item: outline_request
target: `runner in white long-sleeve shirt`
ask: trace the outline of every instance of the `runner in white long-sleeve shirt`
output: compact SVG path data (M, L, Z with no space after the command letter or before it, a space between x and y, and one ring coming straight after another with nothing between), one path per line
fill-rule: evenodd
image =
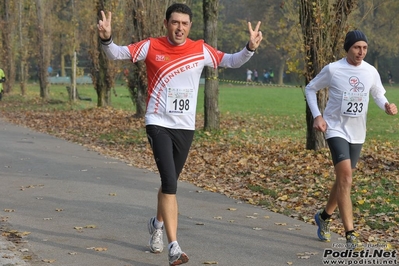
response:
M345 58L325 66L322 70L306 87L306 96L307 102L314 118L314 129L325 132L335 169L336 179L332 189L325 209L316 213L315 220L318 227L317 236L323 241L330 241L330 228L331 216L338 206L344 227L348 248L355 248L361 244L357 234L354 230L352 204L350 196L352 181L352 172L355 168L366 136L366 121L370 94L378 106L388 114L393 115L397 114L397 108L395 104L389 102L385 96L385 90L381 82L380 75L374 67L363 60L367 53L368 42L364 33L358 30L347 32L343 49L348 53ZM329 88L329 98L323 116L318 108L316 92L324 88Z
M192 13L189 7L183 4L173 4L167 9L164 25L167 30L167 36L158 38L151 38L126 46L119 46L113 43L111 33L111 12L107 16L102 11L102 19L98 24L98 30L103 48L109 59L118 60L130 60L134 62L142 60L146 63L148 83L148 96L145 120L147 134L161 178L161 187L158 193L157 215L149 220L148 227L150 235L150 250L155 253L163 252L163 228L165 228L168 240L169 260L169 265L179 265L188 262L188 256L181 250L177 240L178 208L176 194L178 177L184 166L193 138L195 126L195 115L200 77L204 66L238 68L250 59L262 40L262 34L259 30L260 21L253 30L249 22L249 41L244 49L237 53L231 54L224 53L206 44L203 40L195 41L188 39L189 34L192 23Z

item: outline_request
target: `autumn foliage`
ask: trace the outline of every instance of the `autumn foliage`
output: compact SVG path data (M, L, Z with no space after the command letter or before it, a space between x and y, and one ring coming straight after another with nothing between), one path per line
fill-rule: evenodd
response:
M201 188L228 196L250 204L259 204L272 211L285 214L299 220L313 224L313 214L325 205L334 177L334 172L328 150L311 151L305 149L305 139L295 139L268 137L267 131L271 124L267 117L246 118L223 115L221 119L221 130L214 132L201 131L203 120L202 116L197 117L197 130L188 160L180 179L192 183ZM80 111L5 111L10 103L2 102L2 116L14 123L24 125L38 131L43 132L84 145L103 154L120 159L133 166L156 171L151 151L146 138L143 119L134 118L132 113L111 108L96 108ZM399 159L392 144L388 143L378 143L369 139L364 148L353 181L353 197L355 225L363 240L373 243L388 243L394 247L398 247L399 220L398 193L399 177L398 173ZM343 235L343 226L336 211L332 225L332 231Z

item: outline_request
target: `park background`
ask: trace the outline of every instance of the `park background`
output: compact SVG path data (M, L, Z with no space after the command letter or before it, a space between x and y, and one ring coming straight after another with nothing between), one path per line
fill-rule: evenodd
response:
M218 49L232 53L243 48L248 38L246 22L262 20L262 30L265 40L252 59L239 70L219 69L221 123L218 131L211 132L201 129L204 121L203 84L199 93L197 132L182 178L203 188L245 201L251 204L259 204L271 210L311 223L314 212L324 205L334 176L328 150L322 149L317 151L305 149L306 122L305 115L306 104L303 93L305 59L298 12L299 1L260 1L220 0L218 27ZM96 26L96 9L100 2L113 12L115 42L122 44L131 43L134 29L126 12L126 3L141 1L68 1L22 0L5 2L0 7L2 30L0 42L0 65L7 73L6 94L0 106L2 116L12 122L76 142L103 153L123 160L135 166L155 171L152 156L145 136L143 120L134 116L135 108L133 97L127 87L123 72L127 67L132 72L133 63L125 62L112 63L112 101L107 108L98 108L97 93L89 81L94 69L89 55L94 52L93 39ZM386 242L396 246L399 220L398 183L398 121L396 117L388 117L371 102L368 123L368 138L355 177L353 197L357 227L366 242ZM399 27L397 13L399 2L387 0L373 1L359 1L348 20L348 28L360 28L369 37L369 51L366 61L376 66L387 89L387 95L394 103L399 97L399 86L387 84L387 71L392 70L394 81L399 72L397 64ZM273 68L276 76L273 84L245 83L246 68L262 70ZM194 21L191 35L193 39L203 38L202 1L186 1L193 7ZM48 83L49 95L43 99L37 74L39 69L46 70L46 80L66 80L68 81ZM71 101L67 90L75 67L78 90L82 100ZM337 216L331 229L342 235L343 229ZM40 25L45 25L44 39L38 37L41 30ZM315 7L323 1L314 0ZM49 65L53 70L48 73Z
M90 59L94 44L92 37L96 30L96 8L102 4L107 11L113 11L113 23L114 41L119 44L127 44L131 42L137 25L132 25L133 3L140 2L150 5L153 0L142 1L138 0L132 1L111 0L91 1L72 0L62 1L32 0L9 0L0 5L0 21L2 28L0 39L0 66L5 71L10 83L7 91L13 88L14 83L38 81L38 69L51 67L51 76L72 76L73 66L77 66L76 75L81 77L91 75L92 63ZM248 35L246 21L254 23L262 21L261 29L265 38L253 59L240 69L219 69L219 79L245 82L246 76L246 68L257 69L261 78L263 70L273 69L276 84L303 85L304 59L303 37L299 23L299 0L280 1L272 0L220 0L218 8L218 28L217 41L218 49L229 53L238 51L244 47L247 41ZM399 51L399 19L397 15L399 8L399 2L392 0L366 0L362 1L340 1L345 4L349 2L357 4L348 18L348 27L357 28L365 32L369 40L369 52L365 60L377 68L384 82L388 81L388 69L392 72L394 81L399 75L398 55ZM193 25L190 35L194 40L204 38L204 29L202 0L186 0L194 12ZM114 79L123 79L123 69L132 67L129 62L115 63ZM327 2L327 8L331 8L335 1L312 0L311 3L316 6ZM155 16L159 12L161 22L164 15L164 10L153 10L151 14ZM162 25L152 25L162 30ZM39 33L42 29L44 41ZM43 30L38 24L43 23ZM341 48L341 56L345 52ZM40 57L46 57L44 62Z

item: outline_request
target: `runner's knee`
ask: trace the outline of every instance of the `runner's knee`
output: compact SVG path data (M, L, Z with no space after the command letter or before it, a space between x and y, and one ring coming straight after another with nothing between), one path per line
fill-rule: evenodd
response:
M177 190L177 180L174 180L170 179L168 180L162 181L161 188L162 193L165 194L176 194Z

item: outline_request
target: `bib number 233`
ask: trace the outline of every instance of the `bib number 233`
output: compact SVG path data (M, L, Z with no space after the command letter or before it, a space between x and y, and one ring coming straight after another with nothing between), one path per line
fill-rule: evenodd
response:
M194 89L182 88L168 88L167 95L167 110L166 110L168 114L177 115L182 115L193 114L195 110L194 111L196 104L195 105L194 93Z
M365 109L368 102L368 93L358 92L344 92L342 100L342 104L341 109L342 115L349 116L360 116L364 114Z

